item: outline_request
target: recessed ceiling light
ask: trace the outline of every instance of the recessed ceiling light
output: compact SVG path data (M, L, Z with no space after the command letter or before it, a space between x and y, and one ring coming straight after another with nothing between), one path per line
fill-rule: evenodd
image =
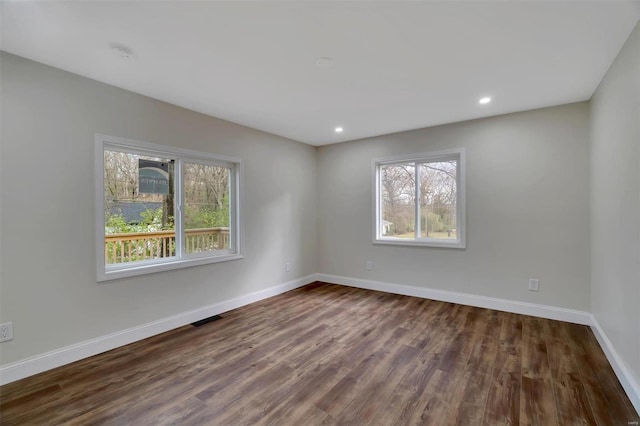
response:
M342 133L344 129L342 128L344 127L337 127L334 129L336 133Z
M491 97L484 97L477 101L481 104L487 104L491 102Z
M124 60L128 60L132 59L134 55L133 54L132 50L124 46L120 45L113 44L110 46L113 54L120 59Z
M334 65L334 61L332 58L328 57L321 57L316 60L316 65L321 68L329 68L333 66Z

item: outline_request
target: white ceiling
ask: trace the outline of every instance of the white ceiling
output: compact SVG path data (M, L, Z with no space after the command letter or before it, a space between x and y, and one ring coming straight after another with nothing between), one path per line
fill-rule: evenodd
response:
M1 45L2 50L180 106L313 145L322 145L423 127L589 99L640 17L640 1L467 1L414 2L266 1L82 2L2 2L1 7ZM117 58L109 48L113 43L129 47L135 55L130 61ZM315 65L319 57L333 57L334 65L328 69ZM491 96L494 101L481 107L477 101L481 96ZM343 134L334 133L335 126L344 126Z

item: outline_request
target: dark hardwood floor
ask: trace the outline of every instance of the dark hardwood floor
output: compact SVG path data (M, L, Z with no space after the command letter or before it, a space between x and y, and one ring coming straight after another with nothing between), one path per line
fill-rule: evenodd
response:
M346 287L318 283L223 314L221 319L199 327L188 326L1 387L0 418L1 425L85 424L142 425L178 424L271 425L362 424L499 425L509 424L558 425L624 425L640 420L588 327L508 313Z

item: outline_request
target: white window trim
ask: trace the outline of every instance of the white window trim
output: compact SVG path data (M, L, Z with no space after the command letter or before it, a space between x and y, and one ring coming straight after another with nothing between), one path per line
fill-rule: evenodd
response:
M95 134L95 155L94 159L95 175L95 221L97 277L98 282L177 269L201 265L235 260L244 258L244 237L242 217L242 200L243 162L240 158L216 155L187 149L171 147L129 139L100 134ZM168 259L158 259L118 265L105 265L104 179L104 148L122 149L128 152L135 152L145 155L165 155L170 158L178 157L181 161L176 162L176 185L181 185L182 175L181 165L182 161L222 165L226 167L232 166L233 173L230 180L233 196L230 201L234 207L230 225L230 250L213 254L194 254ZM176 221L176 245L181 248L182 229L184 225L183 221ZM176 200L176 209L183 209Z
M466 173L465 152L464 148L455 149L407 155L401 155L372 159L372 179L373 185L372 189L373 207L373 244L387 245L433 247L462 249L466 248ZM431 238L423 238L409 239L381 236L381 211L382 213L380 186L380 166L408 162L431 162L450 159L455 156L458 161L457 169L456 220L457 240L447 240Z

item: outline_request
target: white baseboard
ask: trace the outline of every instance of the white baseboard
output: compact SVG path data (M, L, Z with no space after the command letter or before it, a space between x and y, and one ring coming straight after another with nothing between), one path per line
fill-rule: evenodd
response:
M317 281L410 296L497 310L592 326L594 334L620 382L637 412L640 414L640 386L637 382L593 315L587 312L556 307L508 300L448 291L359 279L323 274L316 274Z
M593 315L587 312L556 307L434 289L323 274L313 274L249 294L179 314L159 320L72 345L2 366L0 370L0 385L2 385L95 355L216 315L319 281L385 292L491 309L581 324L590 325L599 343L636 410L640 414L640 386L632 375Z
M626 365L615 349L613 345L594 316L592 314L591 319L591 327L596 337L608 360L631 402L640 416L640 384L635 379Z
M12 363L0 367L0 385L2 385L86 358L192 323L219 314L295 289L316 281L316 273L307 276L239 297L210 305L138 326L65 347Z
M325 274L317 274L315 278L319 281L391 293L417 297L484 308L557 320L585 325L591 325L591 316L589 312L567 309L558 307L528 303L456 292L419 287L344 277Z

